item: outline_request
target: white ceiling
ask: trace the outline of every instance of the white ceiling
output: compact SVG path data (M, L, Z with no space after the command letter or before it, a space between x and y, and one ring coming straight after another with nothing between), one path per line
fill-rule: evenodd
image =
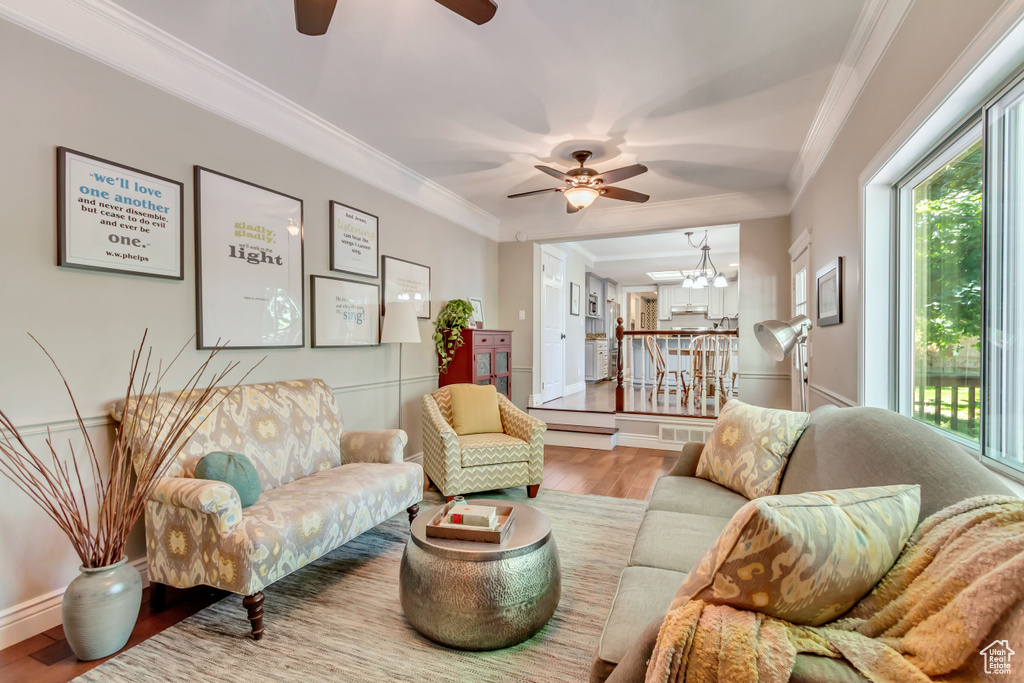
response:
M593 269L599 276L612 279L620 284L628 286L650 284L654 282L646 273L667 270L693 270L700 259L700 250L690 247L687 241L686 230L673 230L650 234L585 240L565 244L568 249L575 247L594 262ZM716 268L731 276L739 269L728 264L738 262L740 230L738 225L724 225L693 230L693 241L698 244L706 232L712 260Z
M290 100L504 221L568 224L624 203L603 199L581 214L566 216L561 198L548 195L507 201L506 194L558 185L531 167L538 162L568 169L570 152L583 146L597 152L591 165L601 171L641 161L652 171L620 186L651 194L651 204L729 193L752 193L783 188L863 8L864 0L774 0L770 2L683 0L498 0L499 11L490 23L478 28L430 0L340 0L329 34L314 39L296 33L289 0L117 0L119 5Z

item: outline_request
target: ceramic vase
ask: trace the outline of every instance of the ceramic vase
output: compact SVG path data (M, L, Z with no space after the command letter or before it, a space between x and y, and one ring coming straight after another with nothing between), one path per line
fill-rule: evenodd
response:
M106 657L125 647L139 615L142 593L142 585L140 573L124 559L114 564L97 568L80 567L80 575L73 580L64 594L62 602L63 629L69 645L79 660L88 661Z

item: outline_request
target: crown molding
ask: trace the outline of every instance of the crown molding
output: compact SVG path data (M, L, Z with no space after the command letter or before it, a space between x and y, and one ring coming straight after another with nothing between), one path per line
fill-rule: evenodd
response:
M632 204L595 211L588 209L571 216L560 210L557 214L535 215L501 221L499 241L513 241L520 230L531 240L553 241L644 233L661 230L715 226L748 220L789 215L791 203L790 193L782 188L758 192L719 194L658 203Z
M564 245L574 250L585 258L589 262L588 265L593 266L599 259L577 242L565 242Z
M1 17L142 81L283 144L321 162L490 239L498 238L499 219L283 96L108 0L0 0Z
M868 0L864 6L794 165L791 170L787 185L794 205L800 198L807 185L816 173L857 102L864 86L870 78L913 4L914 0Z

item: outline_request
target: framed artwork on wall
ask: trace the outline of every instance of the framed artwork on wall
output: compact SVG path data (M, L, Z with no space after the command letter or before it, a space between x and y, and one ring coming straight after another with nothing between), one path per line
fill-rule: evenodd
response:
M398 301L413 301L415 306L418 319L430 319L430 280L431 274L430 267L386 255L382 258L382 273L384 296L384 313L389 302Z
M570 283L570 314L576 316L580 316L581 296L581 288L579 284L575 283Z
M58 222L58 266L183 280L183 183L62 147L58 147Z
M332 200L329 207L330 218L330 270L374 278L378 278L379 218L376 216Z
M304 346L303 201L297 198L201 167L194 168L197 293L197 341L199 349L208 349L220 343L230 348L292 348Z
M482 299L478 298L469 298L468 300L473 307L474 312L473 317L475 322L479 323L478 328L486 328L486 325L483 306Z
M360 346L371 346L379 344L380 290L378 285L351 280L311 275L311 347L318 348Z
M827 326L841 324L843 312L843 257L838 257L817 272L817 326Z

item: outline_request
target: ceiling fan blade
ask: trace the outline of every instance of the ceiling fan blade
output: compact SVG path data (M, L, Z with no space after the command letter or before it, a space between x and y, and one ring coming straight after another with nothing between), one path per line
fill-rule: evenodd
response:
M643 203L649 200L649 195L622 188L614 187L602 187L600 191L602 196L614 199L640 203Z
M440 4L463 17L476 24L481 25L486 23L492 19L496 12L497 6L493 0L435 0Z
M544 189L531 191L510 195L506 198L516 198L540 194L551 192L559 192L563 191L563 188L550 188L548 189Z
M566 206L566 210L568 214L570 214L577 213L580 209L578 208L574 205L567 201Z
M325 34L330 24L338 0L294 0L296 27L299 32L306 35L317 36Z
M566 180L571 177L563 172L547 166L540 165L536 165L535 168L545 173L561 180Z
M612 184L639 175L648 171L648 168L642 164L636 164L616 169L602 173L597 176L605 185Z

